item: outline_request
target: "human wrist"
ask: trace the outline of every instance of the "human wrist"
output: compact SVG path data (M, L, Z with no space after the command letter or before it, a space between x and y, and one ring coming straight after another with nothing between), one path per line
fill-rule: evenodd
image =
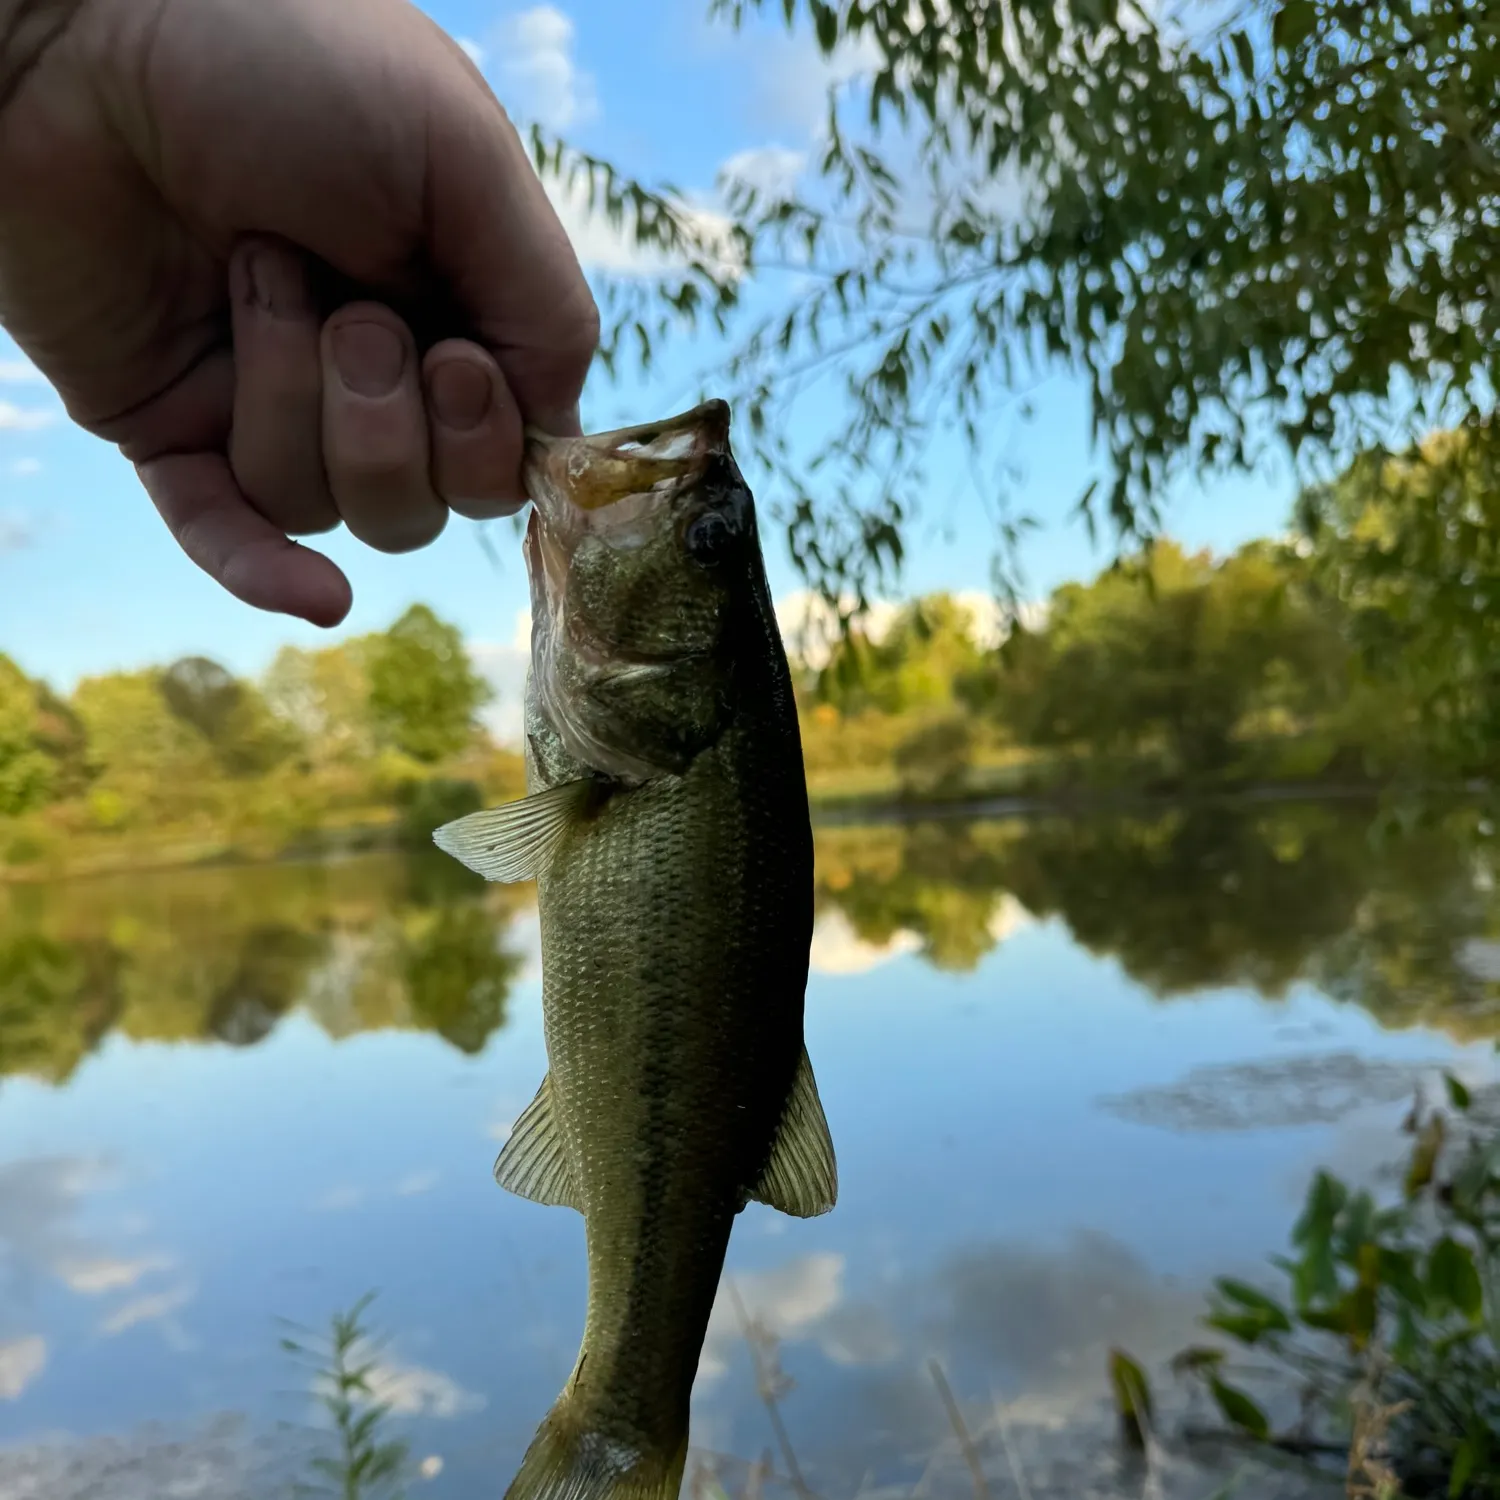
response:
M0 113L6 109L55 43L65 35L86 0L0 0Z

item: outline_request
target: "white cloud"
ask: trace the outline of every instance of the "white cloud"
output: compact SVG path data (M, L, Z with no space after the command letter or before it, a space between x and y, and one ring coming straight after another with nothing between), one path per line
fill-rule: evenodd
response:
M41 472L43 466L40 460L30 457L26 457L13 462L10 467L10 472L13 477L24 478L33 476Z
M655 275L678 262L653 250L643 249L610 223L601 210L590 209L586 184L575 185L548 177L543 184L584 269L624 275ZM728 236L732 221L711 202L699 195L678 205L686 232L694 240L694 249L705 261L732 275L738 270Z
M132 1260L104 1257L84 1259L74 1262L66 1262L58 1268L60 1277L71 1290L82 1295L96 1295L132 1289L141 1279L153 1272L170 1269L174 1263L168 1257L148 1256Z
M699 1380L706 1383L722 1377L728 1369L731 1352L744 1338L739 1309L729 1289L731 1281L750 1324L784 1343L805 1337L834 1311L842 1299L842 1282L846 1258L836 1253L826 1252L804 1257L772 1270L730 1276L721 1282L705 1336L698 1368Z
M31 1336L0 1344L0 1400L14 1401L20 1398L46 1365L48 1353L47 1342L40 1336Z
M439 1182L438 1173L431 1171L410 1174L397 1183L394 1190L397 1196L417 1196L431 1191Z
M535 121L550 130L565 131L587 122L599 112L593 77L579 68L573 55L576 29L570 17L556 7L543 4L507 18L496 27L492 41L485 51L495 59L491 77L500 99L512 113Z
M457 44L477 67L484 69L487 56L485 48L479 43L471 38L459 36L456 40Z
M57 419L57 412L36 408L21 408L8 401L0 400L0 431L27 432L40 430L53 424Z
M872 944L859 937L842 910L832 909L820 915L815 925L810 950L810 967L815 973L842 976L863 974L905 955L919 951L923 943L918 935L906 930L897 931L885 944Z
M837 635L837 616L821 597L809 590L797 590L775 602L776 616L788 651L814 667L825 665ZM982 649L993 650L1005 637L1007 626L1005 611L993 595L981 590L964 590L953 593L953 600L969 612L971 636ZM873 599L860 625L870 640L878 642L884 638L904 606L904 601ZM1026 628L1035 629L1046 620L1046 601L1024 601L1017 612ZM848 608L853 605L852 597L844 602Z
M733 40L740 57L749 51L750 87L757 111L769 123L812 138L821 137L826 119L829 86L842 85L873 72L882 58L878 45L868 35L840 45L831 58L824 58L806 33L782 33L764 35L753 43L738 37Z
M38 368L25 358L0 360L0 384L46 384L46 379Z
M417 1365L405 1365L393 1359L374 1359L367 1379L373 1399L388 1406L397 1415L452 1419L483 1409L487 1403L483 1396L466 1390L450 1377L440 1372ZM368 1350L359 1356L361 1362L371 1357Z
M195 1287L185 1286L162 1292L144 1295L128 1301L101 1322L100 1331L107 1336L117 1336L143 1323L152 1322L168 1323L172 1319L172 1315L191 1302L196 1294Z
M765 196L774 197L788 193L808 163L806 152L776 145L769 145L742 151L728 158L720 168L720 183L737 181L752 187Z
M141 1279L172 1264L171 1257L158 1252L130 1255L114 1253L77 1231L75 1219L87 1196L110 1182L102 1163L81 1158L57 1157L22 1160L0 1165L0 1301L6 1288L3 1273L44 1275L56 1280L78 1296L95 1296L132 1289Z

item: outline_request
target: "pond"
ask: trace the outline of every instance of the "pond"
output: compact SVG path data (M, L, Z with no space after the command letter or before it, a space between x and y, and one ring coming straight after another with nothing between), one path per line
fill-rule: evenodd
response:
M1201 1332L1205 1288L1216 1273L1256 1277L1286 1237L1317 1167L1372 1181L1399 1155L1398 1127L1416 1089L1448 1067L1473 1084L1492 1082L1500 1012L1500 908L1491 823L1462 805L1403 823L1360 804L1285 803L1180 809L1147 815L822 828L806 1034L840 1157L841 1203L829 1217L795 1222L752 1204L737 1225L705 1349L694 1398L694 1464L718 1462L726 1488L768 1449L786 1467L754 1362L772 1360L793 1383L775 1402L806 1484L822 1496L971 1492L929 1362L936 1359L976 1437L993 1496L1145 1493L1109 1425L1107 1352L1125 1347L1155 1371ZM0 889L0 1495L10 1500L207 1495L262 1500L288 1493L322 1443L306 1374L279 1344L290 1323L317 1333L372 1290L378 1387L420 1473L413 1494L455 1500L498 1496L571 1367L581 1329L586 1269L580 1219L503 1193L490 1178L495 1153L545 1070L532 891L484 886L441 856L388 854L326 863L165 873ZM1162 1493L1204 1496L1217 1459L1171 1471ZM1258 1482L1248 1494L1303 1493L1290 1479Z

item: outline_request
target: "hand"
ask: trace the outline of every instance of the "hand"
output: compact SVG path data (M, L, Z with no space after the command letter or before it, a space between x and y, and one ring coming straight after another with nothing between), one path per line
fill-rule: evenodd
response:
M122 448L184 551L233 594L252 605L335 625L351 606L348 580L330 560L290 540L344 525L367 545L396 554L432 542L452 512L480 519L519 509L522 420L565 435L578 432L577 400L598 339L598 314L571 247L505 114L463 51L406 0L0 0L0 322L56 386L72 419Z

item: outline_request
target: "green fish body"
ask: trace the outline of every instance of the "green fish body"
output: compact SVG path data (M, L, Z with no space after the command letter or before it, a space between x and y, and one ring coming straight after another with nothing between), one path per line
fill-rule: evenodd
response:
M664 424L574 441L546 440L527 472L535 507L526 545L533 592L533 649L527 690L528 798L439 829L437 843L491 879L537 879L548 1073L495 1165L499 1183L526 1198L577 1208L585 1217L590 1289L584 1333L572 1376L529 1449L509 1500L670 1499L679 1489L687 1452L690 1395L735 1216L753 1198L800 1217L829 1211L837 1197L834 1153L803 1040L803 1004L813 917L811 830L793 691L764 576L750 493L728 453L726 407L716 401Z

